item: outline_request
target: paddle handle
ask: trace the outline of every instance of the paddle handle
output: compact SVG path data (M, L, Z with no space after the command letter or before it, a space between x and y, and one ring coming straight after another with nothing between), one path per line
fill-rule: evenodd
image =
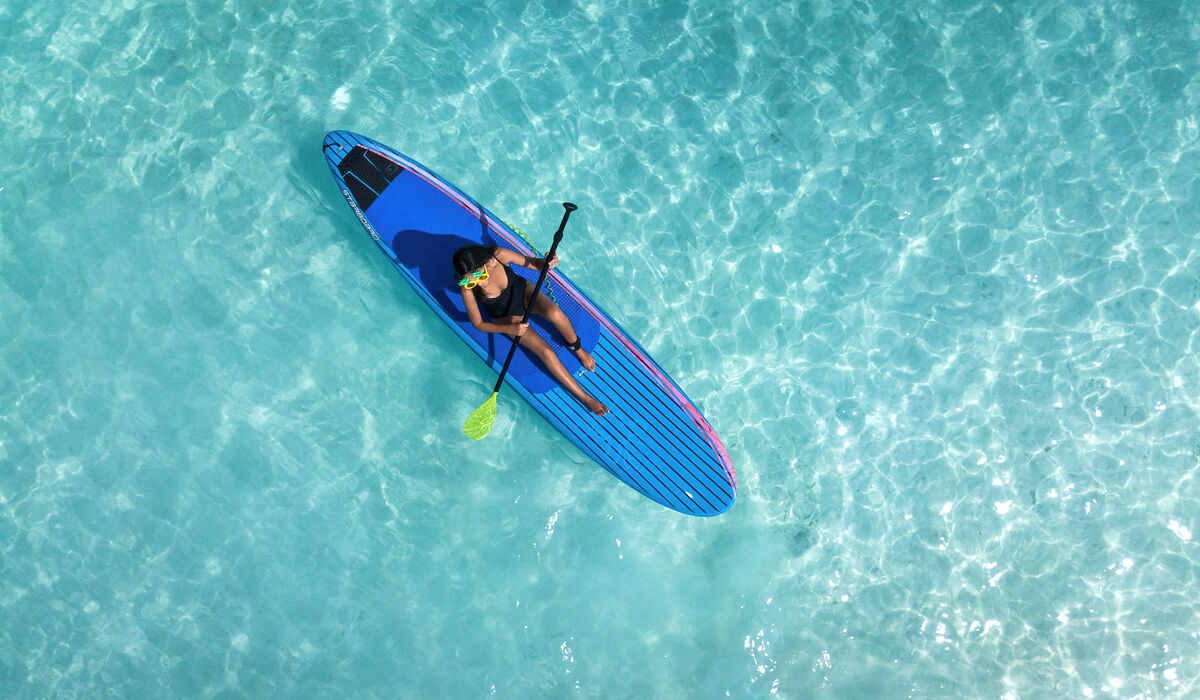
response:
M531 297L521 321L522 324L527 323L541 287L549 271L549 261L553 256L563 236L564 229L571 214L578 208L574 203L564 202L563 206L565 210L557 230L554 235L551 247L543 259L543 263ZM502 385L511 362L520 343L520 336L517 336L511 346L493 390L493 394L498 393Z

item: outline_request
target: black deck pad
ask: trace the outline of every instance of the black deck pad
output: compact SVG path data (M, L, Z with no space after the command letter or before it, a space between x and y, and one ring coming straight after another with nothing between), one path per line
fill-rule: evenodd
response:
M390 160L379 154L356 145L338 166L346 184L360 209L364 211L369 208L379 195L403 170L403 166Z

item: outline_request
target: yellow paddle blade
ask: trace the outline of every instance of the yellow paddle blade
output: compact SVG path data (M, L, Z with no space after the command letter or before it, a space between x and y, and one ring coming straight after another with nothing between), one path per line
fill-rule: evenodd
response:
M497 393L494 393L470 415L464 424L463 431L466 436L474 440L478 440L487 436L495 419L497 410Z

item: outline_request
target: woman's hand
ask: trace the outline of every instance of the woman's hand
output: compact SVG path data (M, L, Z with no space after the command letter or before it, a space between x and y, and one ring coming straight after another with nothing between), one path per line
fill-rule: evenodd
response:
M519 323L511 324L512 328L512 332L516 337L520 337L528 330L529 326L529 322Z
M558 259L557 254L553 254L547 259L548 269L554 269L558 263Z

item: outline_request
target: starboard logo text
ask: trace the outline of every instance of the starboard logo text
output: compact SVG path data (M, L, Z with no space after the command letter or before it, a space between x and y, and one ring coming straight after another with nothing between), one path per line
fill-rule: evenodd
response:
M344 196L359 220L373 238L378 244L383 245L383 242L366 218L347 189L343 188L342 192Z

